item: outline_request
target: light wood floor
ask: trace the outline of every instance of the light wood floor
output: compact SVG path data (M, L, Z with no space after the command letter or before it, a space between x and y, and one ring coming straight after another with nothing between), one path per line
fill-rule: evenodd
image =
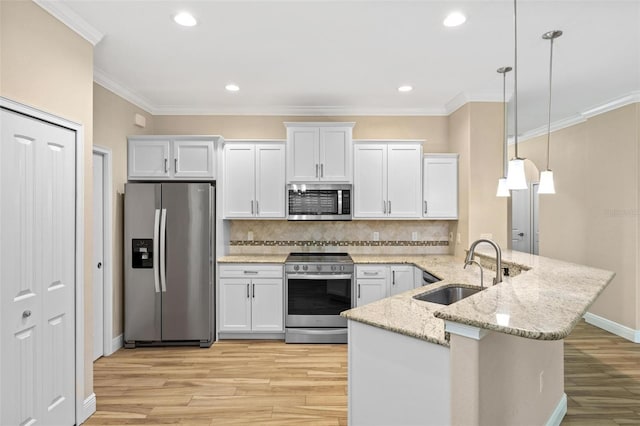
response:
M86 425L157 424L194 424L215 425L238 424L271 425L346 425L347 345L286 345L282 342L224 341L215 343L210 349L176 348L121 350L109 357L98 360L94 366L94 390L97 396L97 412L87 421ZM568 396L568 413L562 423L566 425L603 425L640 424L640 346L581 322L565 342L565 390Z

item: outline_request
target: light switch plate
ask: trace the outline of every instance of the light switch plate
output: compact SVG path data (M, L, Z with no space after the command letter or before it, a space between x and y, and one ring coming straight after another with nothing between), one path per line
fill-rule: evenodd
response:
M379 232L373 232L373 241L379 241Z
M248 241L253 241L254 235L252 231L248 231L247 238Z
M412 234L412 241L417 241L418 239L418 233L417 231L413 231Z

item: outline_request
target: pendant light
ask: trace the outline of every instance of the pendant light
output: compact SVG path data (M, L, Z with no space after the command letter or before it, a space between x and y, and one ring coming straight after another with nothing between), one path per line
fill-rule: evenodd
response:
M507 123L506 94L506 74L512 70L512 67L506 66L508 67L502 67L497 70L498 73L502 74L503 78L503 117L504 121L503 132L503 176L499 178L496 196L499 197L510 197L510 192L507 186L507 180L506 176L507 170L507 157L508 153L507 136Z
M514 135L515 157L509 161L507 175L507 186L510 190L527 189L527 185L524 168L524 159L518 156L518 105L517 94L518 90L517 81L518 71L517 56L517 0L514 0L514 96Z
M552 70L553 48L554 39L560 37L564 32L557 30L547 32L542 35L542 38L546 40L550 40L550 50L549 73L549 87L548 110L548 123L546 155L546 169L541 172L540 176L538 192L540 194L555 194L555 190L553 174L549 167L550 147L551 119L551 106L552 84Z

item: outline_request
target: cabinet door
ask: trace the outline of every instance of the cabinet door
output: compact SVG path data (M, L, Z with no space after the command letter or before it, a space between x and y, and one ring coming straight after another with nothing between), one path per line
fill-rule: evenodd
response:
M224 148L224 190L223 197L225 218L242 218L253 217L255 214L255 148L253 144L226 144Z
M251 323L253 331L283 332L284 317L283 304L284 295L283 292L283 279L252 279L252 318Z
M257 144L255 147L256 169L256 202L255 211L257 217L276 218L285 218L285 150L283 145L265 144Z
M173 142L173 164L170 165L173 167L173 175L176 178L189 179L207 179L211 180L215 178L214 161L214 144L213 140L177 140Z
M390 268L391 274L390 291L390 295L395 295L414 288L415 286L414 267L409 265L392 265Z
M386 297L388 296L388 281L385 279L357 279L356 298L356 306L361 306Z
M388 197L387 212L389 217L406 218L418 218L422 217L421 212L422 190L421 192L421 162L422 154L420 145L414 144L409 145L389 143L388 148Z
M341 127L328 127L326 128L320 128L320 148L319 157L320 168L319 175L321 181L346 182L352 182L351 162L352 140L352 129Z
M170 178L170 167L169 163L170 157L170 140L138 140L130 139L128 142L128 175L129 179L138 179L142 178L149 179Z
M354 173L354 217L359 218L378 218L386 216L387 174L387 148L386 144L359 144L355 146Z
M424 200L422 208L424 217L429 218L452 219L457 219L458 215L458 161L457 156L426 156L424 159Z
M287 129L288 168L287 179L288 182L304 181L315 181L319 180L319 129L312 127L292 127Z
M250 295L251 287L251 280L243 279L220 279L219 299L219 309L220 331L251 331L251 299Z

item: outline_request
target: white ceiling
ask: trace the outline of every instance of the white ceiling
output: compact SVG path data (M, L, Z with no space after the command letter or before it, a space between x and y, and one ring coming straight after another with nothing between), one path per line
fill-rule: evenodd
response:
M496 68L513 64L513 4L512 0L434 1L423 0L351 1L286 1L60 0L53 6L65 9L67 20L83 21L105 36L95 46L96 80L154 114L286 114L319 115L367 114L416 115L447 114L467 101L498 101L502 99L502 79ZM543 32L560 28L565 34L554 43L553 121L566 119L625 95L640 98L640 0L614 1L556 1L522 0L518 1L518 88L520 133L545 125L547 111L549 42L541 39ZM200 22L195 28L178 27L171 17L182 9L191 12ZM465 25L448 29L441 24L445 16L456 9L468 16ZM232 94L223 88L229 81L238 84L242 90ZM397 86L410 83L415 89L409 93L398 93ZM514 72L508 73L508 92L512 91ZM53 2L39 0L40 5Z

